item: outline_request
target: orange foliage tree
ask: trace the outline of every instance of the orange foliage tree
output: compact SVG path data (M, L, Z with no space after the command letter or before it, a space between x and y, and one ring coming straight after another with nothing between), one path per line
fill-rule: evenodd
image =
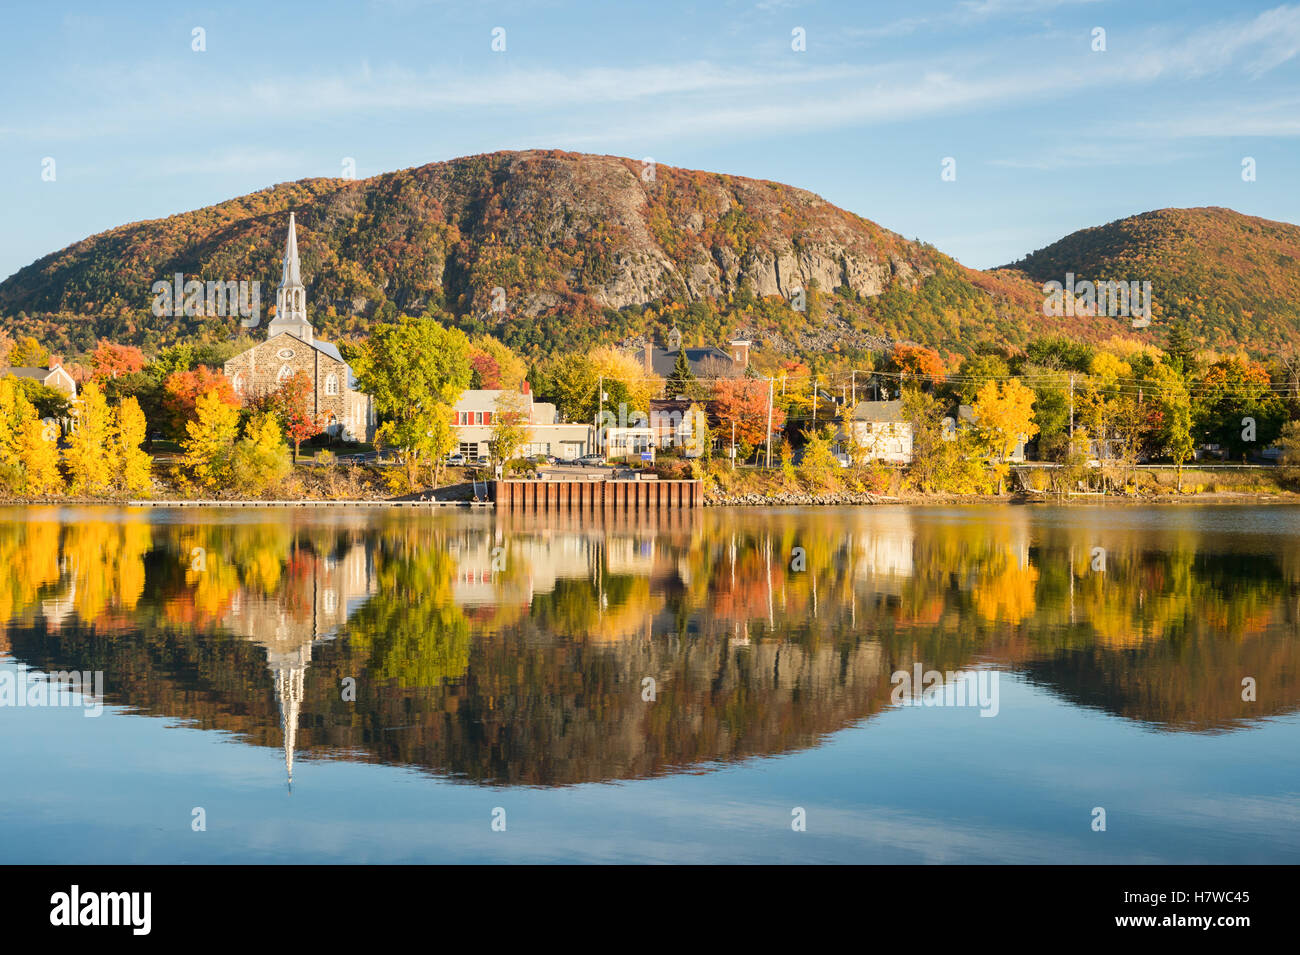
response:
M718 434L729 441L733 422L735 426L735 438L738 445L745 445L752 449L765 445L768 433L769 387L767 382L759 379L736 378L720 380L714 384L712 410L720 423ZM771 424L773 432L781 431L785 423L785 411L774 404L771 411Z
M911 379L929 380L940 383L945 377L945 367L941 356L933 349L918 345L898 344L893 347L890 356L890 365L900 376L900 385Z
M100 340L90 358L92 378L96 380L112 378L141 371L146 366L146 359L140 348L134 346L114 344L106 340Z
M199 366L192 370L175 372L165 380L162 404L167 427L173 438L182 439L186 436L185 424L195 418L195 405L198 397L210 391L215 391L221 401L233 407L239 407L240 403L229 380L222 373L204 366Z

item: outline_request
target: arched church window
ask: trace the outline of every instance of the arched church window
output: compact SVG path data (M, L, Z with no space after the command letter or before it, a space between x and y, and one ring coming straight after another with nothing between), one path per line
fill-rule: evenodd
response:
M293 369L287 364L283 364L280 369L277 376L277 381L282 383L291 378L293 374Z
M330 374L327 378L326 382L325 393L328 395L338 395L338 378L336 374Z

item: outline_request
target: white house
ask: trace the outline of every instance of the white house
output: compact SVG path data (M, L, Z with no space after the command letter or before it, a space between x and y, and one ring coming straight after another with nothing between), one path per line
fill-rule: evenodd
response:
M861 463L880 461L893 464L909 464L913 457L913 426L904 416L902 399L888 401L862 401L855 407L851 423L854 440L861 450ZM848 437L841 426L836 439L842 443L847 443Z
M75 381L70 373L59 363L48 368L30 367L10 367L0 368L0 373L17 377L31 379L62 393L70 400L75 402L77 398L77 390Z

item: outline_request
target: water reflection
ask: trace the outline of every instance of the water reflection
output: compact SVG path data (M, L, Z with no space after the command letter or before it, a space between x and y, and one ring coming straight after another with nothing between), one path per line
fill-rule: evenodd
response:
M940 671L992 666L1021 674L1066 701L1169 731L1221 732L1294 710L1300 701L1299 562L1290 543L1300 523L1296 509L1209 510L977 508L953 511L877 508L776 512L710 510L659 515L414 515L408 512L11 510L0 515L0 560L13 570L0 584L0 651L37 670L104 670L108 703L233 734L253 745L283 747L289 783L295 755L402 764L473 782L546 786L652 776L805 748L890 706L891 673L919 665ZM1257 700L1242 700L1244 677L1256 680ZM647 678L654 681L656 700L642 699Z

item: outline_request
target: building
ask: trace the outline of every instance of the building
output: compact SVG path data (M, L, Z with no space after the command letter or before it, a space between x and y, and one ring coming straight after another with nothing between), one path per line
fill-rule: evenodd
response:
M268 394L297 372L306 372L311 382L311 413L325 433L344 440L369 442L374 440L376 418L373 399L361 391L350 368L334 345L315 338L306 310L306 291L301 279L294 216L291 212L283 264L282 280L277 291L275 317L267 324L267 340L226 361L224 371L239 398L246 402Z
M520 394L498 389L476 389L464 391L453 408L453 425L456 433L457 451L470 460L490 456L492 435L496 415L515 401L527 424L528 438L519 455L528 457L546 453L563 460L575 459L587 453L593 446L591 425L583 423L559 423L555 404L535 401L529 385L526 381Z
M651 342L644 343L640 352L642 366L647 375L654 375L666 379L671 377L676 367L679 352L684 351L692 374L699 378L733 377L741 375L748 369L750 341L740 338L731 340L729 352L713 346L699 348L687 347L683 349L681 333L675 326L668 335L666 348Z
M914 429L910 421L904 416L902 399L882 401L861 401L855 407L850 426L861 455L860 463L879 461L892 464L910 464L913 458ZM841 425L836 440L843 444L848 444L848 438Z
M0 373L16 377L34 380L43 385L63 394L71 401L77 401L77 390L75 381L70 373L60 363L54 362L49 368L29 367L5 367L0 369Z

